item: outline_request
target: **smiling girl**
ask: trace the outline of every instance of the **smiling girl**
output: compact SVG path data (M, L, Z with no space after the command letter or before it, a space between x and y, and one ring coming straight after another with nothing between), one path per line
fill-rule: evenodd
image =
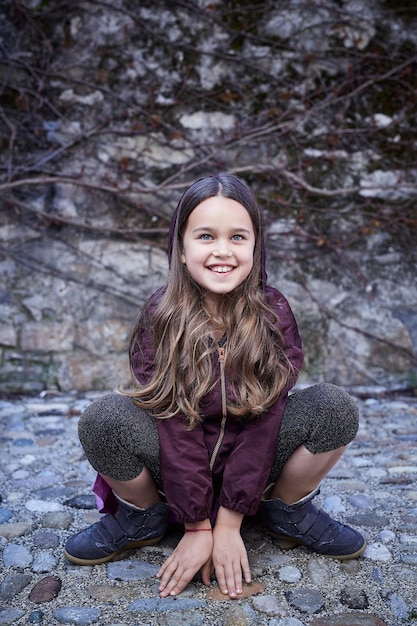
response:
M304 357L296 322L285 296L266 283L265 254L260 210L254 195L243 180L226 174L199 179L183 195L172 218L169 241L170 274L167 283L150 298L135 322L130 345L130 364L138 386L135 390L105 396L88 407L79 421L79 436L88 458L98 473L94 491L104 502L102 520L67 540L65 554L72 562L91 565L107 562L124 550L159 542L171 520L184 524L184 535L158 572L160 597L179 594L200 569L203 583L209 585L214 570L221 591L234 599L242 593L242 581L252 582L246 549L240 531L243 518L261 512L266 530L285 548L302 544L322 555L340 559L356 558L366 549L361 533L332 519L312 502L321 482L355 436L358 425L358 411L352 398L342 389L323 383L287 396L297 379Z

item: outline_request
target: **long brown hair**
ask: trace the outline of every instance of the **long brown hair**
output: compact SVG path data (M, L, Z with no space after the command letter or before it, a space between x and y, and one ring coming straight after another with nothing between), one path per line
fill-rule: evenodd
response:
M130 343L131 365L142 362L142 336L147 335L154 345L154 363L147 383L132 391L125 391L140 407L153 412L156 417L167 418L179 413L183 413L192 429L201 421L201 400L219 382L214 375L214 356L219 348L213 338L213 324L204 308L204 292L191 277L181 259L183 234L190 214L202 202L208 198L219 195L238 201L248 212L251 218L255 235L253 266L245 281L230 293L223 295L219 314L227 337L225 369L228 386L228 411L232 414L250 419L266 410L293 378L294 372L291 364L285 355L277 314L269 304L264 290L265 268L261 212L254 194L242 179L229 175L217 175L198 180L184 193L178 205L171 224L169 249L170 269L168 281L156 303L153 297L140 313L133 327Z

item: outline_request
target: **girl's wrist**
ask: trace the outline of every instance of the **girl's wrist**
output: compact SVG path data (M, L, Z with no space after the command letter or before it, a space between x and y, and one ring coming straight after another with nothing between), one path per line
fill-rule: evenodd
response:
M209 519L206 519L201 521L193 523L188 523L184 524L185 529L184 527L185 532L194 532L205 531L207 532L212 530L211 524Z

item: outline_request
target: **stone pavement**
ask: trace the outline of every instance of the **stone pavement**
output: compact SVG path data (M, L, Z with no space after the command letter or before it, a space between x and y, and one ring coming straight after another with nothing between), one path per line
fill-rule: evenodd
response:
M70 394L45 393L38 397L0 398L0 549L0 624L43 624L49 626L64 624L131 626L171 625L200 626L395 626L417 623L417 397L376 396L360 399L361 423L357 438L323 484L317 502L335 517L363 529L369 542L366 552L356 561L340 562L318 556L301 547L284 553L264 532L256 520L246 521L242 532L248 550L254 583L246 588L242 599L231 601L221 596L214 582L208 590L197 579L177 598L159 600L155 572L182 535L178 528L171 529L160 545L129 552L121 560L94 567L81 567L68 563L61 550L67 537L98 519L91 490L94 474L84 456L77 437L77 423L80 413L98 393Z

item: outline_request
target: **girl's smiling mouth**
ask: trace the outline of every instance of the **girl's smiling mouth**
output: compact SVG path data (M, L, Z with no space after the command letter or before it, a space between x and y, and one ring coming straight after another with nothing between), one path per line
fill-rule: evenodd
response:
M232 271L234 268L234 266L228 265L216 265L218 264L214 265L208 266L208 269L213 272L218 273L226 273Z

